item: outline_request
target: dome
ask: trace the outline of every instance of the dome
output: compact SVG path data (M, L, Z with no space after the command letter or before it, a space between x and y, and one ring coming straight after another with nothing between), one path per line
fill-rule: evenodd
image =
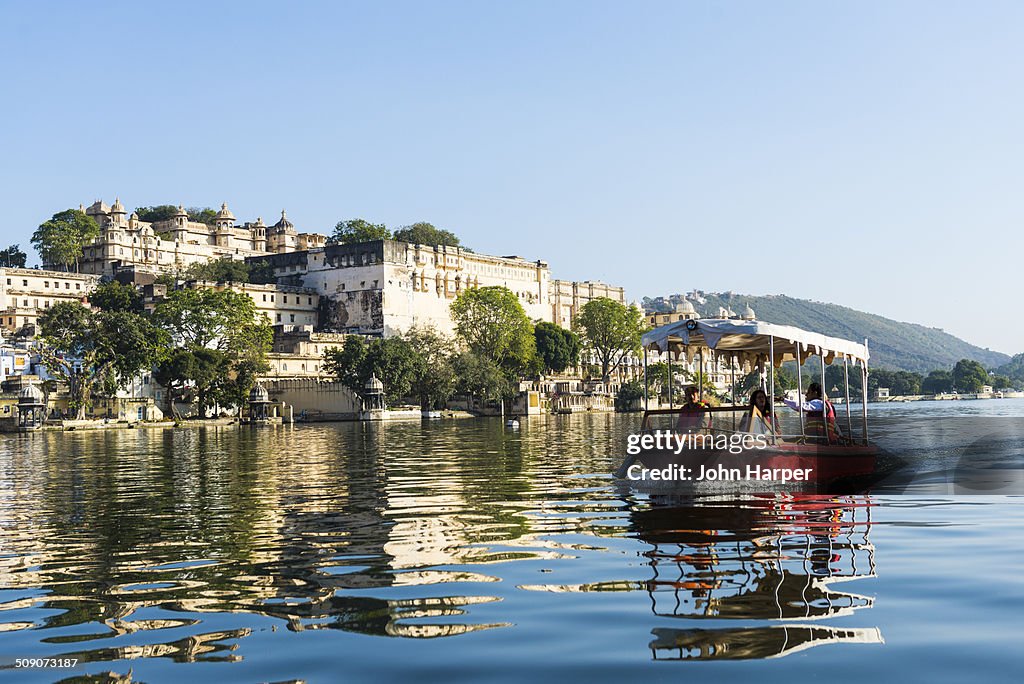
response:
M365 389L370 393L383 393L384 389L383 383L373 374L370 379L366 382Z
M124 205L120 202L119 198L115 198L115 202L111 208L111 213L122 214L126 213Z
M188 215L187 213L181 204L178 205L178 210L175 216L176 217L186 217L186 219Z
M747 305L741 317L745 320L755 320L755 313L751 307Z
M696 312L691 302L687 299L683 299L681 303L677 304L675 309L676 313L687 314L695 314Z
M281 219L272 227L279 232L284 232L294 230L294 225L287 218L285 209L281 211Z
M256 222L255 220L254 226L259 227L265 227L265 225L262 219L262 217L257 217Z
M224 204L223 202L219 212L215 215L215 220L224 220L235 221L235 217L230 211L227 207L226 201Z
M44 396L41 390L34 384L29 384L19 392L18 399L18 404L42 404L44 400Z
M249 403L269 403L269 393L261 384L256 383L252 388L249 394Z

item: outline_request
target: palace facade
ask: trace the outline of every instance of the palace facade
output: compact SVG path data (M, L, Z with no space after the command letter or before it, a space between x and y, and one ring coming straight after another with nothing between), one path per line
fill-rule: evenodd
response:
M177 272L191 264L226 258L238 260L260 255L279 254L325 246L326 237L318 233L299 233L283 211L279 220L271 226L265 225L261 218L240 225L225 203L216 215L213 225L192 221L183 207L179 205L177 215L165 221L151 222L141 221L136 213L128 215L123 204L117 198L111 207L99 200L87 208L79 207L100 225L100 236L84 247L79 269L83 273L111 276L123 269L132 268L137 272L157 274Z

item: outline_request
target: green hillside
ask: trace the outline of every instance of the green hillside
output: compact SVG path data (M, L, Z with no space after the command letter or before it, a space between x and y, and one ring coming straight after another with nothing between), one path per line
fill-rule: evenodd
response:
M910 323L900 322L838 305L798 299L782 295L753 296L730 293L712 293L696 292L703 302L690 300L702 317L717 317L719 307L726 307L739 314L749 305L754 311L758 320L789 325L859 342L868 337L872 366L903 370L926 374L933 369L949 369L959 360L965 358L978 361L988 369L1007 363L1011 358L1007 355L972 345L941 330ZM666 298L644 299L644 307L669 312L684 298L681 294Z

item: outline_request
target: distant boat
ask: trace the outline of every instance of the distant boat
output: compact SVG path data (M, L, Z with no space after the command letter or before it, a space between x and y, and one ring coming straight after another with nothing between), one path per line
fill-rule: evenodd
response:
M520 427L520 423L518 419L512 418L505 421L505 426L510 428L517 429Z

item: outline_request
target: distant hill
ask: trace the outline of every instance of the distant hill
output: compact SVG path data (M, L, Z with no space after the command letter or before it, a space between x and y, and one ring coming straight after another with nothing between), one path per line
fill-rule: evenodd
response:
M949 369L961 358L973 359L990 369L1009 363L1008 355L975 346L941 330L911 323L900 322L838 305L798 299L782 295L753 296L731 293L709 293L695 291L686 296L702 317L717 317L720 306L741 314L747 305L753 309L758 320L792 326L858 342L868 337L872 366L903 370L926 374L933 369ZM684 295L677 294L670 297L643 298L645 308L666 312L674 310L675 305L682 302Z

